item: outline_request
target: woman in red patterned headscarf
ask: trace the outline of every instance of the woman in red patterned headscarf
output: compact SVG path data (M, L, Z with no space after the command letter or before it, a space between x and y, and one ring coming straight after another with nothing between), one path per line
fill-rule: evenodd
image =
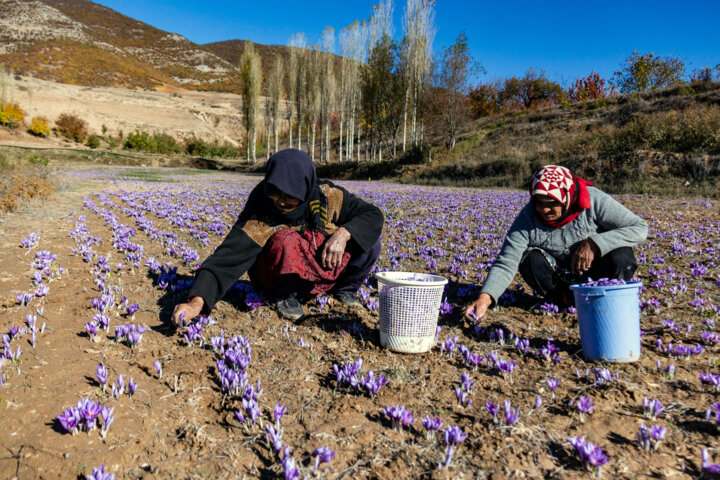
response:
M631 247L647 238L647 223L605 193L593 187L592 183L574 175L568 168L549 164L536 171L530 181L530 201L516 218L490 271L477 300L466 308L466 315L471 318L479 318L485 314L488 308L494 305L518 272L532 289L547 300L560 306L568 305L572 298L568 289L570 284L593 278L620 278L629 281L638 266Z

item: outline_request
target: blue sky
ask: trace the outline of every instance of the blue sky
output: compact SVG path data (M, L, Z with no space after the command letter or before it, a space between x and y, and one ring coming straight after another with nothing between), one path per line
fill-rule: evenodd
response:
M716 34L720 20L720 0L676 1L624 1L608 0L604 2L564 1L527 1L437 0L435 23L435 50L451 45L461 31L465 31L472 54L487 72L479 78L484 81L523 74L530 66L545 70L550 78L565 85L594 70L607 79L633 50L664 56L671 55L685 59L690 68L720 64L720 35ZM304 32L309 41L316 41L326 26L334 27L336 32L354 21L370 17L375 1L355 0L305 0L228 1L224 0L189 1L171 0L100 0L98 3L163 30L178 33L199 44L232 39L246 39L265 44L286 44L292 34ZM405 0L394 0L395 38L400 36Z

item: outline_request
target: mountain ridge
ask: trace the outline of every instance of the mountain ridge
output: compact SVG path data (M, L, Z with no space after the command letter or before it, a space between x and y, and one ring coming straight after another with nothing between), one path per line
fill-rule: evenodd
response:
M152 88L162 84L195 88L200 85L206 87L237 75L236 65L213 52L211 48L196 44L179 34L161 30L88 0L0 0L0 61L21 75L34 75L42 79L86 86L116 86L142 88Z

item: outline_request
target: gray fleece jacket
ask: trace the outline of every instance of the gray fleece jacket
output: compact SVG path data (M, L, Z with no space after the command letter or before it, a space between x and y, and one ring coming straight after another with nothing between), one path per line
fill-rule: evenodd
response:
M495 303L512 281L516 274L524 252L529 248L536 247L544 250L561 262L569 262L572 254L581 242L588 238L592 239L599 248L601 256L617 248L625 246L631 247L646 239L648 231L647 223L607 194L593 187L588 187L592 207L581 212L574 220L560 228L554 228L543 225L534 210L533 206L530 202L523 208L514 221L505 239L500 252L490 270L481 292L489 294Z

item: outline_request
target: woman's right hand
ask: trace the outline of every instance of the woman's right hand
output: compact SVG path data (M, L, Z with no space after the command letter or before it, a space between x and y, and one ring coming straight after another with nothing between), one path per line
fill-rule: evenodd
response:
M184 326L200 314L204 305L204 301L202 297L196 296L191 298L189 302L177 304L174 309L171 319L173 323L176 327L180 327Z
M483 317L484 317L488 309L492 304L493 301L491 296L486 293L481 293L479 297L472 303L466 307L465 312L465 318L471 321L479 321Z

